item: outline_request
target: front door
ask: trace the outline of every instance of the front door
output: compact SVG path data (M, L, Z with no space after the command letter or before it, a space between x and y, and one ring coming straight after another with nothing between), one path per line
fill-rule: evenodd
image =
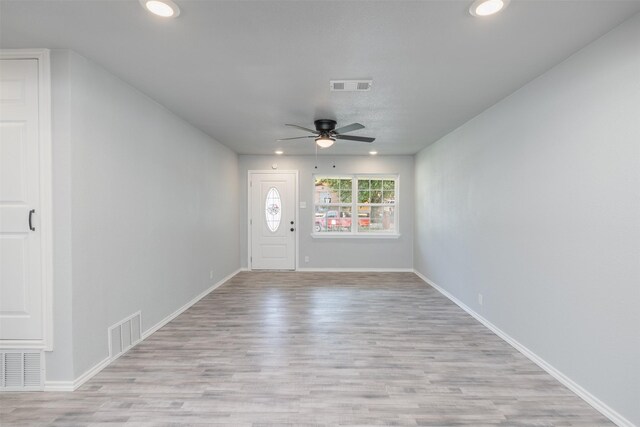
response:
M249 210L251 246L249 264L251 269L290 270L295 270L296 238L296 194L297 172L250 172L249 177L250 205Z
M44 338L43 323L43 299L41 271L41 232L38 219L40 214L39 159L39 126L38 59L2 59L0 63L0 340L40 340Z

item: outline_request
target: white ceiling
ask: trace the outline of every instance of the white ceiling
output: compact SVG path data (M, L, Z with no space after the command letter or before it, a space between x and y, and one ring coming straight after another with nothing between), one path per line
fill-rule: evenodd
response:
M137 0L89 1L1 1L0 6L0 43L3 48L47 47L72 49L97 62L227 146L242 154L271 154L277 148L283 148L286 154L313 154L313 141L276 143L275 139L303 135L300 131L282 126L288 122L312 128L314 118L336 118L339 126L358 121L367 128L352 134L377 137L375 143L339 142L325 154L365 154L373 147L383 154L414 154L509 94L640 10L640 1L591 0L581 1L513 0L505 12L486 19L473 18L466 12L472 0L418 1L241 1L176 1L182 9L178 19L165 20L146 14ZM329 79L371 78L375 81L371 92L329 93Z

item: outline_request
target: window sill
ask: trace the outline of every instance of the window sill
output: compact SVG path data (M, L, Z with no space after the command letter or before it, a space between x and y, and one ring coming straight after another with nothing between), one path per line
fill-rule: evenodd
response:
M397 233L386 233L370 234L334 233L311 233L311 237L315 239L380 239L397 239L401 237L401 234Z

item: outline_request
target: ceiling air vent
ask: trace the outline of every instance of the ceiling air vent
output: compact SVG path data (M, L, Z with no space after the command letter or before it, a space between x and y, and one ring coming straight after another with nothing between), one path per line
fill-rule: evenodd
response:
M330 90L333 91L349 92L360 91L370 91L372 86L372 80L330 80Z

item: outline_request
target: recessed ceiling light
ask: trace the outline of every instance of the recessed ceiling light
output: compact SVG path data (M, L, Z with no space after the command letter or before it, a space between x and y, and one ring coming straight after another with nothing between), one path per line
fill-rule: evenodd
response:
M283 151L281 150L276 150L275 153L277 155L282 155L283 153Z
M142 6L148 11L156 15L167 18L172 17L174 18L180 15L180 10L176 3L171 0L139 0Z
M506 8L510 1L511 0L475 0L469 9L471 15L476 17L480 17L492 15Z
M379 153L376 151L370 151L369 154L372 155L376 155Z

